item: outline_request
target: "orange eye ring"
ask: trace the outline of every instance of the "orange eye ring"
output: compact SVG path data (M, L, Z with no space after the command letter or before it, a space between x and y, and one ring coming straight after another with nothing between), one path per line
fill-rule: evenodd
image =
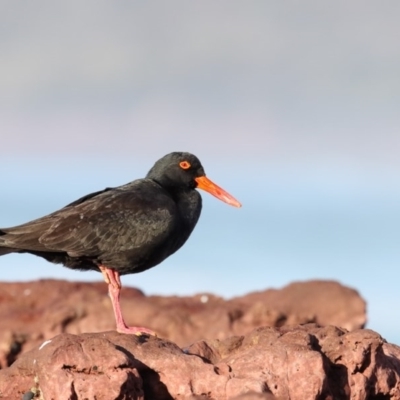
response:
M185 170L189 169L191 166L191 164L187 161L181 161L179 164L180 167Z

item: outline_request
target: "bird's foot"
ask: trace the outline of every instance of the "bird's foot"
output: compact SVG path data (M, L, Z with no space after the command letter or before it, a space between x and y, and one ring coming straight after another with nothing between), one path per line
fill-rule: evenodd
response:
M157 335L155 332L149 329L142 327L133 327L123 326L119 326L118 325L117 330L119 333L129 334L133 334L139 336L140 336L143 334L151 335L156 337Z

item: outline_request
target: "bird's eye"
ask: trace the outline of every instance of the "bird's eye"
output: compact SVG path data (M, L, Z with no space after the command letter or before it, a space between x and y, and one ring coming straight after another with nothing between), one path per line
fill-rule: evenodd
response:
M191 164L187 161L183 161L179 163L179 165L182 169L186 170L190 168L191 166Z

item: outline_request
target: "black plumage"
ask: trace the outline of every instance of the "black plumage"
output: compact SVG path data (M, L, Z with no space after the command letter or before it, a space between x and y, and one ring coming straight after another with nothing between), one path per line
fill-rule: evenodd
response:
M179 249L187 241L199 218L202 206L201 195L194 189L202 188L231 205L241 206L234 198L206 178L203 167L197 157L189 153L175 152L167 155L157 161L145 178L114 188L108 188L85 196L55 212L43 217L15 227L0 229L0 256L12 252L33 254L55 263L60 263L69 268L83 270L97 270L102 272L109 286L117 321L117 330L131 333L150 332L144 328L128 328L120 315L122 325L118 326L120 275L140 272L155 266Z

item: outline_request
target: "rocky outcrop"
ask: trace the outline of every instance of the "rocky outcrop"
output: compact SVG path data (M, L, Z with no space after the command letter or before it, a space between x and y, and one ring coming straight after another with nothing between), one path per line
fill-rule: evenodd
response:
M376 332L362 329L366 322L366 305L358 293L335 282L315 281L294 283L280 290L267 290L228 300L209 294L201 294L191 297L176 297L146 296L137 289L123 288L122 307L128 324L147 326L158 333L158 337L126 335L113 332L115 324L106 286L102 283L75 283L63 281L44 280L24 283L0 283L0 391L0 398L8 399L82 400L87 399L151 400L192 399L237 400L278 399L371 400L400 399L400 347L386 343Z
M234 399L240 400L263 399L301 400L324 399L328 400L360 399L400 399L400 347L386 343L376 332L361 329L351 332L330 326L322 327L315 324L307 324L302 326L264 327L256 329L246 335L234 336L221 340L206 340L197 342L184 349L169 341L155 337L127 335L109 332L76 335L60 334L20 356L12 366L0 371L0 397L11 400L36 396L47 400L120 399L130 400L213 399L219 400Z
M209 294L201 294L190 297L176 297L146 296L137 289L123 288L121 301L125 318L129 324L152 328L160 337L170 340L180 346L186 346L198 340L216 339L223 340L233 335L243 335L260 326L272 326L276 327L314 322L323 325L333 325L351 330L363 327L366 322L366 306L364 301L355 290L342 286L336 282L324 281L311 281L294 283L280 290L271 289L228 300ZM0 283L0 368L9 366L22 353L61 333L80 334L86 332L99 332L115 329L115 322L105 283L81 283L52 280L43 280L23 283Z

